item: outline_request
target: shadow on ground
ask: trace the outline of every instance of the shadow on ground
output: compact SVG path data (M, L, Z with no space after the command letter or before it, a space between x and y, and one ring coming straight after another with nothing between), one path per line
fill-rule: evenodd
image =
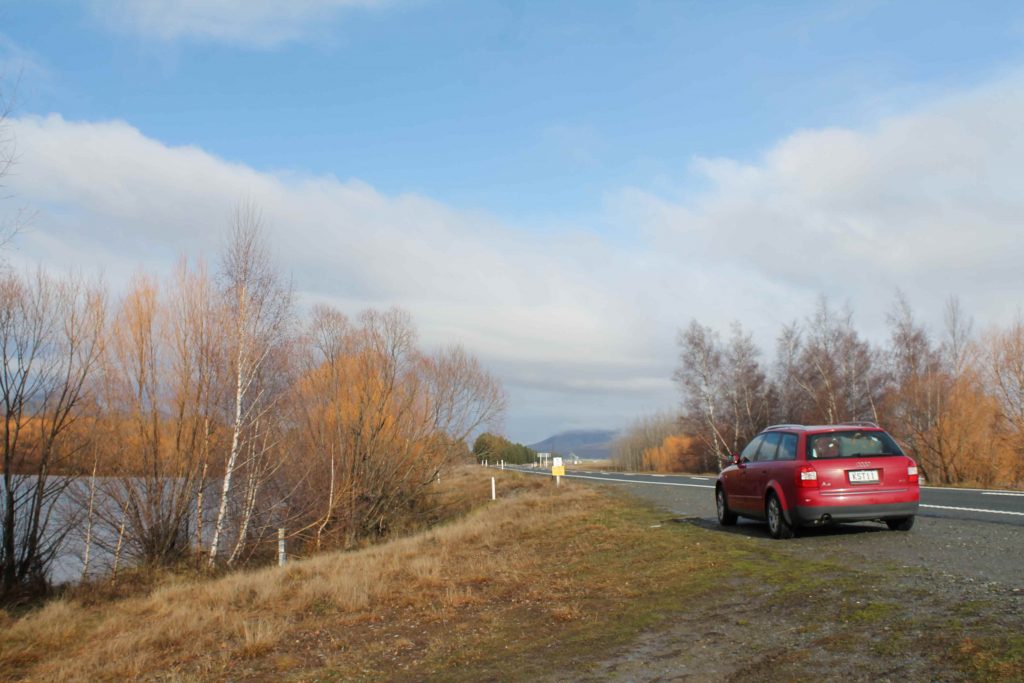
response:
M722 526L714 519L692 516L688 517L675 517L670 520L672 523L687 524L715 532L737 535L753 538L770 539L767 523L743 519L733 526ZM847 536L874 533L888 531L886 526L874 523L867 522L852 524L835 524L818 527L803 527L798 530L797 538L805 538Z

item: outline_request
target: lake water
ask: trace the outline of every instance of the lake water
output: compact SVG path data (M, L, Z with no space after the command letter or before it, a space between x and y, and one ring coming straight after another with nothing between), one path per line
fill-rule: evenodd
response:
M88 528L87 515L90 486L90 478L79 478L70 482L53 506L50 533L67 524L71 524L71 530L65 538L50 568L50 580L55 584L77 582L82 577ZM119 511L113 499L103 493L103 489L113 485L115 480L97 477L89 568L89 576L102 576L111 572L118 535L117 521L120 517ZM212 539L212 531L220 498L221 481L211 481L207 486L204 501L203 543L208 544ZM131 559L123 548L120 562L122 567L130 565ZM189 532L195 544L195 513L194 506ZM5 501L5 493L0 489L0 506ZM191 506L195 505L194 497Z

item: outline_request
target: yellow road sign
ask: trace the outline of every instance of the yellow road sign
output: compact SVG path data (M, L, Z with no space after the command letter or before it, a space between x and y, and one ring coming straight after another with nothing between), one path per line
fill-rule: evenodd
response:
M562 465L552 466L552 476L565 476L565 467Z

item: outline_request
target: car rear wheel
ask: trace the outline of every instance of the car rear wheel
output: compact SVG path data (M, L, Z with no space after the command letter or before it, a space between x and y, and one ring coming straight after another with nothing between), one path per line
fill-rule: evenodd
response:
M775 539L787 539L791 538L795 535L795 531L793 527L786 519L779 500L775 493L769 493L766 503L766 514L770 536Z
M909 531L914 526L915 516L911 515L903 518L885 520L889 530L900 531Z
M723 526L731 526L736 524L737 520L737 515L728 508L726 497L723 487L719 486L716 490L716 500L717 516L719 524Z

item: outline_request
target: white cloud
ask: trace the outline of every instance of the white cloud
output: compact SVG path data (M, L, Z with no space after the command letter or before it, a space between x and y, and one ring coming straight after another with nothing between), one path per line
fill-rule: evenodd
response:
M935 312L948 294L961 295L970 310L984 320L1002 319L1024 299L1024 280L1019 277L1019 264L1024 262L1024 198L1019 185L1024 143L1019 124L1024 112L1024 82L1015 78L935 103L915 113L881 120L873 130L820 129L797 132L773 146L753 164L726 159L696 159L692 171L712 187L695 201L680 202L637 189L622 193L619 208L639 221L661 251L688 252L693 259L721 269L735 268L741 281L757 276L795 293L823 292L841 300L850 299L860 314L878 326L897 286Z
M739 319L769 352L780 323L808 314L819 291L854 305L858 320L876 340L884 335L884 316L897 286L905 290L927 319L938 321L945 296L956 293L981 324L1008 319L1024 299L1020 265L1024 260L1024 194L1019 193L1020 159L1024 158L1024 87L1009 79L907 115L883 119L871 130L823 129L797 132L773 145L759 160L698 159L690 170L707 190L685 201L639 189L625 190L609 200L601 226L624 226L613 242L586 232L543 233L507 224L492 215L453 208L416 194L386 195L362 182L290 173L263 173L192 147L168 147L122 122L80 123L53 116L15 120L21 160L7 184L23 201L39 209L34 230L21 238L14 260L104 271L115 286L137 268L168 268L179 253L215 255L233 204L249 196L264 209L280 264L291 271L304 300L333 302L351 313L367 306L400 305L414 313L426 344L461 342L502 375L512 392L511 435L535 441L562 427L619 427L640 411L670 407L676 398L670 382L676 331L692 317L722 328Z
M93 0L92 5L95 14L116 29L167 42L185 38L266 47L302 38L346 10L376 7L389 4L391 0Z

